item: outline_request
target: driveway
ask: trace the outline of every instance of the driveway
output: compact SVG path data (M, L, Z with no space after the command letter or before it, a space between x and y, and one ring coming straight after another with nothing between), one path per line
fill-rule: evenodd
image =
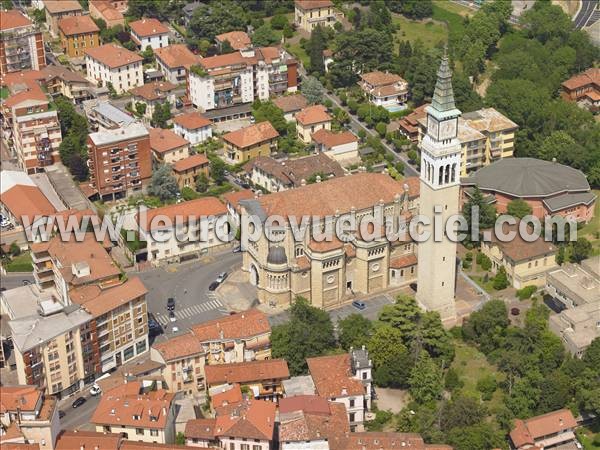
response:
M377 399L375 401L379 410L385 411L389 411L393 413L398 413L410 402L410 397L407 391L399 389L383 388L377 387L376 390Z

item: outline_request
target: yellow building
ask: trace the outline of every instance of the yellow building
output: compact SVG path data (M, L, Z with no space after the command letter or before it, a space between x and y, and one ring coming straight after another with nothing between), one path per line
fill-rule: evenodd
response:
M310 144L312 141L312 135L318 131L323 129L327 130L331 130L332 117L327 112L326 106L321 105L314 105L305 108L296 114L296 125L297 135L300 140L306 144Z
M229 160L234 163L246 162L253 158L260 156L270 156L272 150L277 150L277 139L280 135L270 123L266 121L231 132L223 136L225 144L225 157Z
M99 46L99 28L89 16L68 16L59 20L58 25L59 31L59 35L63 52L70 58L77 57L83 57L86 49L97 47Z
M317 26L332 26L335 24L336 20L334 12L333 3L331 0L295 0L295 12L294 21L296 26L309 33Z

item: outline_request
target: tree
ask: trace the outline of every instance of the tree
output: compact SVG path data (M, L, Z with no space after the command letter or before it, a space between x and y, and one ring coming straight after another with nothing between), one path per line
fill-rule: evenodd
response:
M19 245L15 242L13 242L10 244L9 251L10 255L13 257L19 256L21 253L21 249Z
M231 44L228 40L224 40L221 44L221 49L220 53L223 54L227 54L235 52Z
M600 337L596 337L591 343L585 351L582 358L583 363L590 369L596 371L600 376Z
M285 39L289 39L292 38L294 34L294 30L290 24L286 24L283 29L283 33L282 31L283 36Z
M196 179L196 191L200 193L204 193L208 190L209 186L209 180L207 176L203 171L202 173L200 173Z
M338 321L338 340L342 348L348 351L352 347L358 348L368 343L372 329L372 325L370 321L360 314L351 314L345 318Z
M477 389L482 395L482 399L487 401L491 400L493 394L497 388L497 383L495 378L492 374L488 374L477 381Z
M391 32L393 27L391 14L384 0L371 0L369 3L369 9L366 16L366 24L369 29L384 30L387 32Z
M314 77L308 76L302 83L302 93L310 104L318 104L322 103L324 88L320 81Z
M274 16L273 16L270 22L270 24L273 29L282 30L284 29L286 25L289 25L289 22L287 18L284 14L278 14Z
M468 239L471 239L471 235L475 226L480 230L481 230L493 227L496 219L496 211L494 206L486 201L480 189L476 185L469 194L469 200L463 205L463 213L468 225ZM475 208L478 208L478 214L475 214Z
M466 76L458 71L453 74L452 83L456 106L462 111L474 111L483 107L483 101L480 95L476 92Z
M464 382L460 378L457 371L453 368L449 368L446 374L444 381L445 389L452 392L453 391L461 388L464 386Z
M414 335L418 325L417 323L420 317L421 311L414 297L406 295L398 295L394 304L390 305L385 305L381 310L378 317L379 322L389 325L399 330L404 342L408 342L410 338Z
M403 343L402 336L399 330L388 325L384 324L377 327L370 339L367 346L374 365L374 379L377 385L381 386L398 387L402 387L406 385L409 376L412 359Z
M175 440L175 444L180 445L185 445L185 440L186 442L185 436L183 432L177 432L176 438Z
M135 110L136 114L140 117L142 117L145 115L147 108L147 104L143 102L136 102L135 105Z
M177 182L172 173L172 170L170 166L165 164L161 166L155 171L154 170L148 190L149 194L156 196L163 201L174 199L179 192L179 188Z
M564 263L565 259L565 247L564 245L560 245L557 252L556 261L558 265L562 265Z
M188 30L193 37L197 39L206 39L212 42L216 35L234 30L245 29L248 22L247 14L244 9L239 3L226 0L225 1L209 4L202 4L195 10L188 27Z
M532 209L530 205L525 201L521 199L514 199L509 202L507 206L507 213L512 216L516 218L521 219L528 215L532 215Z
M255 101L252 107L252 113L257 123L267 121L282 135L286 134L288 125L283 113L283 111L270 101Z
M504 267L505 266L500 266L493 280L493 288L496 290L502 290L508 287L509 283L506 271Z
M463 334L466 340L477 344L483 353L487 354L499 347L505 334L509 324L508 314L506 306L504 302L500 300L491 300L483 305L481 310L473 312L467 321L463 326Z
M578 263L589 257L592 250L592 245L590 241L583 237L579 237L571 246L571 251L570 258L571 262L575 262Z
M319 25L312 30L310 39L308 42L308 51L310 59L310 69L312 73L325 74L325 69L323 55L323 51L326 46L325 38L325 33L322 27Z
M265 24L260 27L256 29L252 35L252 42L254 46L259 47L266 47L271 46L279 42L279 39L276 34L273 30L268 24Z
M422 351L419 355L414 367L412 368L410 377L408 381L410 394L416 402L421 404L437 400L441 395L443 388L443 382L441 370L431 358L427 352Z
M226 165L219 157L215 157L210 160L210 173L212 178L216 184L221 185L225 182L226 178L225 172L226 170Z
M382 122L378 122L375 127L376 132L377 131L381 138L384 138L386 134L387 130L387 126L386 123Z
M386 3L390 10L393 12L402 14L410 18L417 19L422 19L426 17L431 17L433 13L433 7L432 0L421 0L417 1L405 0L387 0Z
M171 105L168 101L163 103L155 105L154 111L152 115L151 122L152 126L159 128L167 128L167 122L172 118L171 111Z
M459 394L442 407L441 416L441 429L446 432L456 428L464 428L481 423L485 417L487 412L485 407L481 406L478 401L470 397Z
M150 64L154 63L155 59L154 51L150 45L148 45L141 53L141 55L144 59L143 63L146 64Z
M473 450L499 448L505 448L505 442L503 433L495 429L490 423L482 423L466 427L460 428L456 428L450 431L447 437L448 444L452 445L455 450Z
M87 165L79 153L73 153L67 161L68 166L71 173L75 178L76 180L80 182L84 181L88 178L89 170Z
M308 301L302 297L296 297L290 310L290 319L287 323L273 327L271 337L272 354L273 358L282 358L287 361L290 372L293 376L306 373L307 367L306 359L308 358L322 355L335 347L334 331L329 314L322 310L309 305Z

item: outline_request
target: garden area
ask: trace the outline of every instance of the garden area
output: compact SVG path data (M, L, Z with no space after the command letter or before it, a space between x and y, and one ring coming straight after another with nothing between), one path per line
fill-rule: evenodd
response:
M8 253L2 255L2 265L7 272L33 272L33 267L30 252L28 251L22 252L20 248L17 244L13 242L10 246Z

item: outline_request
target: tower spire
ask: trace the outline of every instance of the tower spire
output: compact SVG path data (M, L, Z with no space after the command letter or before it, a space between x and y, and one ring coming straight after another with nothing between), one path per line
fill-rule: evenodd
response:
M452 73L449 65L447 51L447 46L445 46L443 55L440 66L437 73L437 80L432 101L432 107L439 112L443 112L452 110L456 108L454 98L452 86Z

